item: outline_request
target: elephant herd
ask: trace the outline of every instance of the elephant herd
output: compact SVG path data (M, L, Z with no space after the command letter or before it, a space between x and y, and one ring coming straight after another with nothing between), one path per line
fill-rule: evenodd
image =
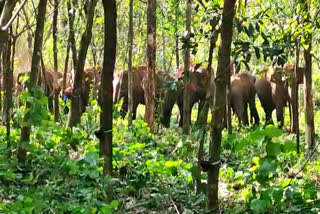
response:
M284 107L291 103L291 93L292 80L294 73L294 65L290 64L286 64L282 67L276 66L268 68L267 72L259 78L247 73L238 73L231 76L231 86L230 90L231 98L231 108L238 118L240 123L244 125L249 125L248 110L248 106L250 110L250 119L253 119L255 124L260 124L259 115L256 106L256 94L260 101L265 113L266 123L272 123L272 112L276 109L276 117L281 128L284 123ZM178 105L180 116L179 124L181 127L183 120L183 94L184 86L183 82L184 74L183 69L179 69L176 75L160 70L156 70L155 77L155 96L157 113L162 124L167 127L170 123L171 114L174 104ZM211 81L208 69L199 65L193 65L191 71L188 87L189 87L190 105L191 110L195 103L199 103L198 118L206 100L212 103L215 87L213 77ZM115 74L113 83L114 91L113 97L115 102L119 102L123 97L123 102L121 108L121 116L124 117L128 110L128 71L125 70ZM144 97L144 81L147 70L146 66L133 67L133 119L135 119L137 108L139 104L145 104ZM303 81L303 68L299 68L298 73L298 82L300 85ZM191 122L191 117L187 119Z
M259 78L247 73L239 73L231 75L230 95L231 93L231 108L238 118L240 123L244 125L249 125L249 120L256 124L260 123L259 115L256 106L256 94L259 99L262 107L265 113L266 123L272 122L272 112L276 109L276 117L281 127L284 122L284 107L291 103L291 89L295 66L291 64L286 64L282 67L275 66L268 68L264 75ZM187 86L190 98L190 110L197 102L199 107L198 115L198 119L206 101L213 104L213 98L215 87L214 78L211 78L207 68L197 64L191 66L191 71L188 85L184 86L184 69L179 69L175 75L156 68L155 77L155 107L156 115L160 123L167 127L170 125L170 120L172 112L173 106L177 104L180 114L179 126L182 126L184 109L183 111L184 89ZM54 95L60 94L64 101L68 98L72 98L72 78L69 73L66 77L66 84L63 88L63 75L59 72L55 73L51 71L47 70L43 74L45 77L45 94L49 97L49 101L53 99ZM81 111L84 112L89 100L89 93L92 88L93 98L98 98L101 79L100 80L101 67L96 69L90 68L84 70L84 80L82 85L81 98ZM128 110L128 70L114 73L113 88L113 99L117 104L122 98L121 115L124 118ZM145 104L144 91L147 70L147 66L143 65L138 67L133 67L133 119L135 119L138 105ZM21 77L29 73L26 72L18 74L14 81L16 94L20 93L24 88L24 84ZM298 73L297 80L300 85L303 81L304 68L299 68ZM191 122L191 115L187 115L189 122ZM248 106L250 110L250 119L248 116ZM49 108L53 105L49 103Z
M55 72L46 69L46 70L42 72L38 79L38 85L42 85L46 96L48 97L48 105L49 109L53 109L53 100L55 95L61 96L64 101L71 99L73 90L73 79L71 73L67 73L65 80L65 87L63 81L63 74L60 72ZM92 87L93 94L96 98L98 95L98 89L100 81L100 75L101 67L94 70L93 68L88 68L84 70L84 78L81 89L81 111L84 112L89 100L89 94ZM26 86L26 81L23 77L30 75L30 72L21 72L14 76L13 82L14 86L14 91L13 91L16 96L22 92Z

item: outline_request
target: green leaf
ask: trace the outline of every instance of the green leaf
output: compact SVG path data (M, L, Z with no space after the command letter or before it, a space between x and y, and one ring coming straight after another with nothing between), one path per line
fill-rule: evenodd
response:
M244 139L240 141L236 146L235 150L238 151L242 150L242 149L250 144L250 142Z
M274 126L275 125L269 125L265 128L265 132L267 136L271 138L278 137L282 135L282 131Z
M276 161L272 158L265 158L260 160L260 166L258 170L257 169L258 174L257 175L257 179L259 183L263 183L270 179L270 175L275 173L277 168Z
M251 201L250 206L250 207L254 214L255 213L264 213L266 209L267 205L266 207L266 202L263 200L255 199Z
M282 144L281 145L281 151L285 153L290 153L288 152L296 151L296 143L295 143L291 141L287 141Z
M257 59L261 59L259 58L261 57L259 48L255 47L254 48Z
M252 23L249 24L249 30L248 28L249 32L249 36L252 37L254 33L254 27Z
M277 157L281 152L281 145L278 143L273 143L269 141L266 146L266 151L268 156L275 157Z
M97 160L99 156L98 153L94 152L90 152L88 153L87 153L85 157L85 161L91 166L96 166L97 164Z

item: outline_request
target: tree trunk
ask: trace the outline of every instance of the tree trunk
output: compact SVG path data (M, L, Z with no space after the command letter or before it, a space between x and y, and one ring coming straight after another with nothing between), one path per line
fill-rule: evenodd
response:
M40 0L39 3L38 8L37 23L34 41L35 39L34 45L33 54L32 58L31 71L29 83L28 85L29 91L32 91L32 89L36 84L39 71L39 66L41 57L42 47L44 28L45 19L46 11L47 0ZM26 155L26 145L29 141L30 133L30 124L27 124L22 127L21 134L21 139L19 147L18 145L17 156L18 160L20 164L24 164L25 163ZM28 116L26 114L24 120L26 121L28 120ZM27 103L27 108L31 107L30 103Z
M178 69L180 65L179 52L179 44L178 27L179 11L179 2L181 1L177 0L176 2L175 11L175 47L176 63L176 68Z
M13 11L17 2L19 1L17 0L6 0L2 10L0 21L0 27L2 27L6 26L10 19L11 19Z
M215 81L216 85L213 113L214 116L211 123L212 128L211 135L211 139L209 151L208 178L208 213L219 213L218 198L218 190L219 172L221 159L220 158L221 151L222 131L224 127L224 123L226 107L226 89L228 81L228 78L230 78L230 58L232 38L233 28L233 23L235 4L235 0L225 0L223 10L222 16L221 35L221 42L219 47L218 60L217 72Z
M55 72L54 79L54 118L55 122L58 122L59 118L59 110L58 93L56 93L56 87L58 87L57 82L58 64L58 58L57 51L58 53L57 46L57 34L58 28L57 30L58 12L58 0L54 0L53 24L52 34L53 38L53 48L54 66L54 74Z
M116 0L103 0L104 9L105 25L104 50L104 58L102 76L101 81L101 103L100 126L100 153L104 160L104 173L112 176L112 124L113 102L113 87L112 83L116 57L117 31L117 15Z
M191 123L190 118L191 118L190 95L190 91L189 87L190 81L190 49L187 44L187 46L185 51L184 62L184 81L183 110L183 131L186 135L189 131L189 128ZM190 41L191 27L192 4L192 0L186 0L187 4L186 15L186 27L185 38L187 42Z
M296 134L297 152L299 155L300 151L299 132L299 116L298 112L299 112L298 100L299 94L298 75L300 55L299 50L300 50L299 41L297 41L296 44L295 70L292 83L292 93L291 97L292 115L291 132Z
M1 76L0 81L0 116L2 112L2 92L1 94L2 90L1 91L2 87L4 91L4 84L3 77L4 79L3 64L2 52L0 49L0 78Z
M227 104L226 107L226 111L227 111L225 115L226 115L226 120L228 121L225 121L227 126L228 134L232 135L232 116L231 99L231 74L228 78L227 89L227 93L226 100Z
M154 81L156 56L156 0L148 0L147 3L147 58L148 62L146 79L145 96L145 102L146 106L145 115L145 120L149 126L152 131L154 130L154 109L155 99L154 101L155 95L155 85Z
M3 67L4 73L3 71L4 77L5 95L4 106L4 110L5 116L4 114L5 120L6 130L7 146L8 156L11 156L11 143L10 134L11 128L10 123L11 117L12 97L12 92L13 84L12 86L13 80L13 73L12 73L10 60L11 54L11 42L8 36L7 43L6 45L5 43L5 48L3 52Z
M92 36L92 29L94 14L95 7L97 3L97 0L91 0L88 8L86 28L85 32L82 35L80 46L79 54L76 66L74 83L73 84L73 91L71 101L71 108L69 122L69 127L72 127L76 125L80 122L81 115L84 111L85 105L84 107L81 101L83 82L84 81L83 74L88 48L90 44Z
M305 70L304 81L305 89L304 93L305 103L305 122L306 126L305 131L305 140L310 149L313 149L315 145L315 137L314 116L313 106L312 87L312 57L311 53L312 47L312 33L306 33L305 36L304 41L305 39L305 46L308 47L304 49ZM303 8L305 12L307 15L305 20L304 21L304 25L310 25L310 1L304 1L303 4Z
M70 1L67 1L68 16L69 20L69 39L71 46L72 53L73 65L74 70L76 69L77 65L77 53L75 37L74 26L75 17L76 9L75 11L76 3L77 2L73 1L74 3L73 8Z
M307 145L309 145L310 149L314 148L315 144L315 134L314 119L312 91L312 61L311 48L311 44L310 42L309 47L309 48L304 50L305 67L306 67L304 80L305 88L305 96L304 94L305 100L305 122L306 126L305 133L305 138Z
M196 181L196 186L197 192L198 194L201 188L201 162L203 161L203 157L204 151L203 152L205 138L206 134L206 125L207 123L209 110L210 104L209 102L212 101L206 99L204 105L200 114L199 121L198 120L200 127L201 131L199 148L198 155L198 165ZM210 37L210 45L209 50L208 65L207 70L209 77L209 84L211 84L211 81L213 77L212 72L212 67L213 53L216 46L216 44L217 38L213 37ZM212 32L214 32L216 27L216 25L211 25L212 29ZM210 88L211 90L211 87L207 87Z
M132 61L133 42L133 0L130 0L129 13L129 36L128 34L129 42L129 50L128 69L128 126L130 127L132 126L133 110L133 80Z
M69 61L70 45L70 41L69 39L67 46L66 56L65 61L64 69L63 80L62 93L64 96L64 92L66 88L67 78L68 69Z

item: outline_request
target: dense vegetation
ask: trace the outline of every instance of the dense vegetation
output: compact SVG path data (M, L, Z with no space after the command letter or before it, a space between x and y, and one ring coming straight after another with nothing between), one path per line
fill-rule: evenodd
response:
M0 2L0 53L1 89L0 106L2 122L0 126L0 213L233 213L320 213L320 160L318 144L320 127L318 123L320 119L320 75L319 71L320 5L318 1L285 0L277 2L270 0L260 1L236 0L166 0L128 1L105 0L48 0L8 1ZM260 80L270 85L270 94L261 94ZM268 107L275 113L268 122ZM249 95L240 93L248 88ZM249 86L241 74L248 78ZM266 103L262 96L269 96Z

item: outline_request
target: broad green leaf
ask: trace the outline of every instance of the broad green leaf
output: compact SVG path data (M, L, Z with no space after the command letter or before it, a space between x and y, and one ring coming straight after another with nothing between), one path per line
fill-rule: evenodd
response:
M266 202L263 200L255 199L251 201L250 206L250 207L253 212L254 213L258 214L260 213L264 213L267 207Z
M266 146L266 151L268 156L273 157L277 158L276 157L281 153L281 145L278 143L273 143L269 141Z

